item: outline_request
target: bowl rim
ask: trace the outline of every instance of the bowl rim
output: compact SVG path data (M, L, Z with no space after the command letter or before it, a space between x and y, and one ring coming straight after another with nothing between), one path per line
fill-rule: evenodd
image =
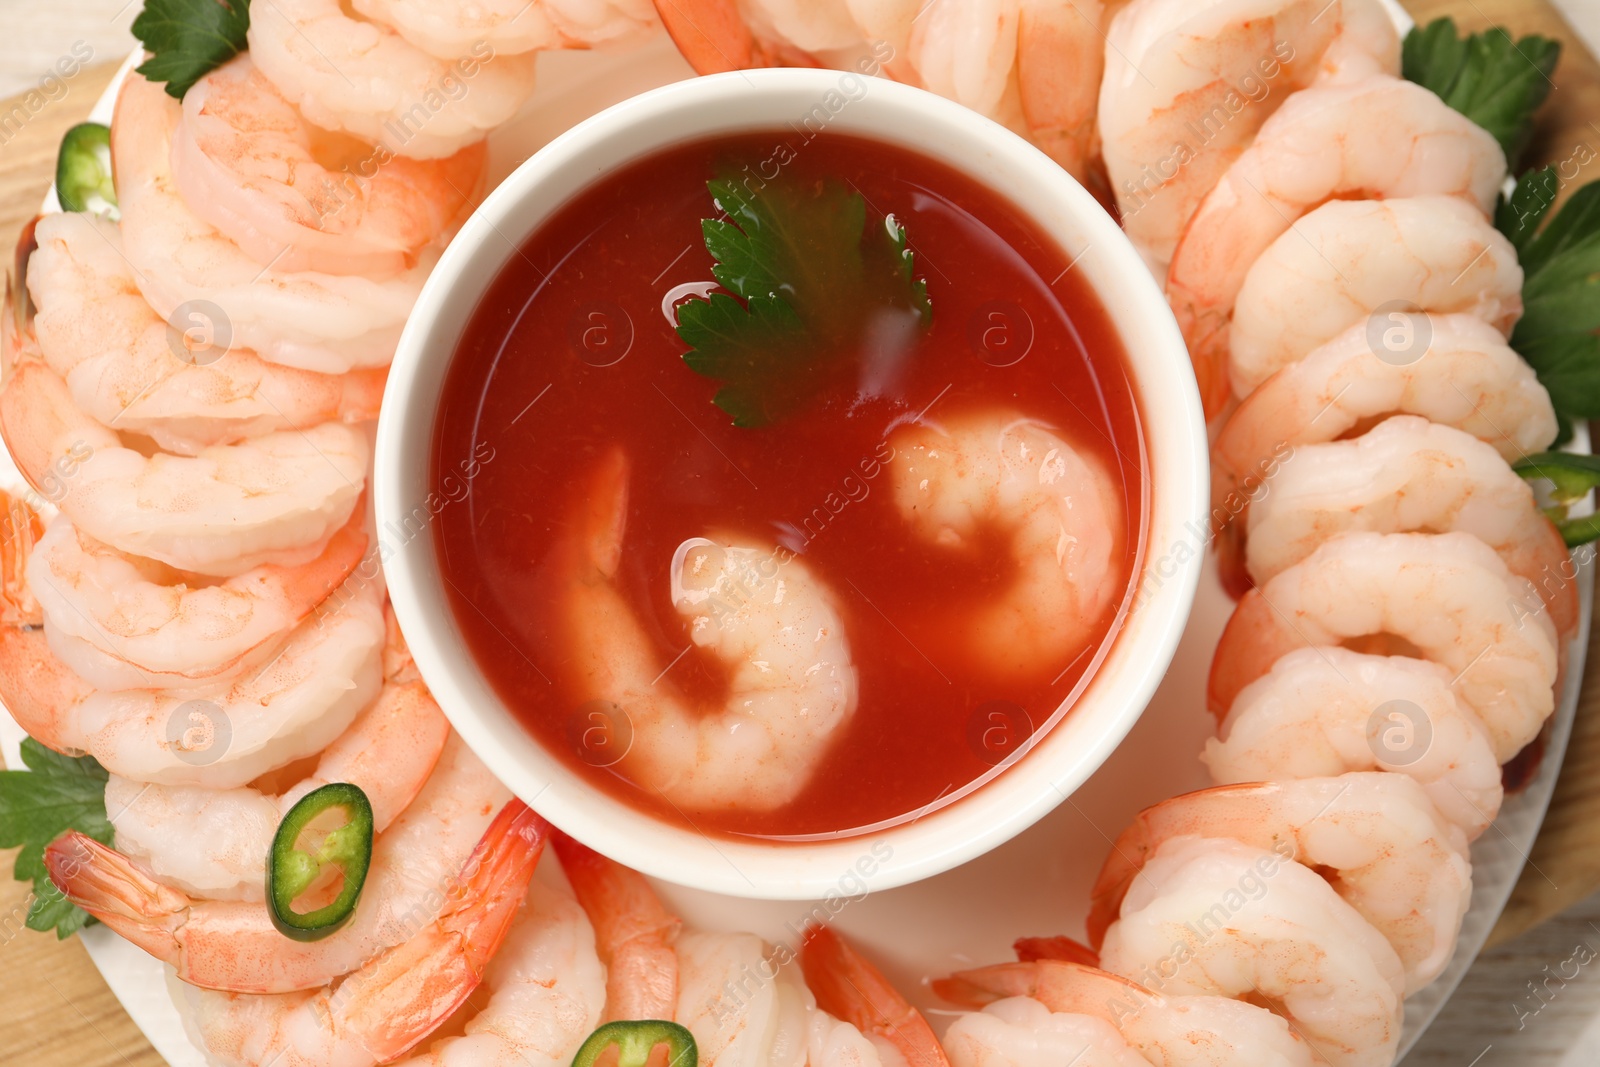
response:
M378 551L394 610L419 671L452 725L493 774L557 827L620 863L670 882L732 896L762 899L819 899L866 878L874 890L915 882L958 866L1004 843L1058 806L1102 764L1141 716L1173 657L1194 601L1209 531L1208 438L1186 347L1160 288L1118 226L1085 189L1038 149L997 123L932 93L854 72L784 68L720 74L676 82L616 104L567 130L519 166L475 211L446 248L417 298L391 365L377 432L373 481ZM532 231L598 175L671 145L720 134L778 129L825 111L822 127L897 144L938 159L1011 200L1087 274L1123 344L1140 423L1146 498L1144 541L1130 577L1128 601L1106 654L1069 713L991 782L953 803L885 829L800 843L711 836L641 812L578 777L517 722L490 688L461 638L446 600L431 533L430 448L441 379L463 325L492 279Z

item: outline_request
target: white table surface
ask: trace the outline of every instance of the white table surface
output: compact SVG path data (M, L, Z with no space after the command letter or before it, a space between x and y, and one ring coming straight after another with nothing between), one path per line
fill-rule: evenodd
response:
M1405 1067L1593 1067L1600 1064L1600 893L1551 921L1480 958L1426 1036L1405 1060ZM0 98L34 88L61 57L91 48L94 63L124 57L134 44L128 29L141 0L0 0ZM1600 0L1554 0L1595 52L1600 55Z

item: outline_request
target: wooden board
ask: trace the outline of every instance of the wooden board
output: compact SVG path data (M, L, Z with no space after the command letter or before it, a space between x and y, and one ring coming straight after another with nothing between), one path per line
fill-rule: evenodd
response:
M14 852L0 852L0 1000L8 1015L0 1030L0 1063L26 1063L33 1067L158 1067L164 1062L147 1043L100 978L80 944L21 929L29 888L8 878ZM1551 810L1522 877L1490 943L1512 937L1600 887L1600 630L1597 626L1589 651L1589 666L1571 743ZM1423 22L1449 12L1469 31L1500 23L1518 34L1537 33L1562 39L1566 47L1530 158L1537 162L1565 163L1575 177L1562 192L1600 177L1600 66L1555 11L1541 0L1413 0L1405 5ZM86 69L73 80L69 94L35 112L23 128L0 146L0 246L8 257L20 227L31 218L51 179L57 146L64 129L83 119L116 70L115 63ZM0 101L0 116L9 112L14 101Z

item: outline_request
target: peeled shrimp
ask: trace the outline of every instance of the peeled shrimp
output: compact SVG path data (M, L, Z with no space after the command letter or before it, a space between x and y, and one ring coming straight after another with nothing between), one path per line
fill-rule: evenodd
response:
M191 688L228 681L275 654L285 637L343 582L360 560L368 539L354 520L336 533L318 558L298 567L262 566L217 584L194 586L178 575L150 573L158 569L108 548L75 528L65 517L59 517L49 526L29 561L28 580L43 609L47 635L56 655L86 680L103 689Z
M811 925L806 932L799 954L804 976L821 1012L841 1020L861 1033L885 1054L881 1056L888 1064L900 1060L912 1067L942 1067L947 1061L926 1020L878 970L829 926ZM822 1067L814 1055L810 1061L816 1067Z
M1246 560L1251 577L1260 584L1302 559L1333 534L1353 529L1388 533L1415 531L1470 533L1498 552L1512 573L1528 579L1544 595L1558 634L1571 635L1579 622L1576 584L1557 580L1571 556L1558 530L1539 508L1531 487L1495 450L1467 433L1414 416L1395 416L1355 439L1299 447L1267 482L1267 492L1250 509Z
M1556 438L1557 424L1549 396L1530 366L1507 345L1503 334L1470 314L1418 315L1414 328L1427 331L1421 352L1387 360L1371 341L1369 323L1358 322L1299 361L1283 367L1253 391L1232 413L1217 436L1213 450L1213 506L1228 512L1238 511L1235 495L1250 479L1259 481L1277 452L1285 448L1336 440L1360 426L1392 414L1414 414L1463 431L1491 445L1510 463L1545 448Z
M62 380L35 358L18 363L0 395L0 430L19 469L34 487L54 495L61 510L81 531L119 551L159 561L177 569L213 576L237 576L263 565L298 565L319 556L336 532L349 521L362 494L370 448L364 432L340 423L326 423L308 430L274 433L233 445L213 446L190 458L161 453L150 456L125 446L115 433L79 412Z
M599 1020L604 978L588 923L570 896L534 881L496 949L500 927L481 930L469 919L452 925L463 928L448 940L431 935L392 949L331 990L272 996L229 994L190 987L184 991L196 1031L210 1056L229 1067L374 1067L378 1062L417 1067L566 1067ZM426 1040L480 984L490 996L465 1022L463 1033L439 1040L415 1055L395 1059ZM451 952L444 960L428 942L442 942ZM509 909L497 909L496 925L510 918Z
M649 0L489 0L444 3L439 0L354 0L355 11L391 28L421 50L444 59L455 59L473 54L473 49L488 45L497 55L511 55L529 51L631 43L659 30L660 25Z
M419 946L456 943L455 923L465 923L467 929L507 922L523 892L542 843L542 820L515 817L520 803L506 809L491 827L490 820L509 795L453 734L422 792L375 842L367 879L354 917L335 933L313 943L288 940L275 927L263 902L198 901L153 877L143 866L82 835L66 835L50 847L52 879L67 897L143 950L171 965L182 981L207 988L256 993L278 993L317 988L396 948L401 953L420 936ZM491 952L498 935L481 947ZM499 870L511 863L514 875Z
M346 782L362 788L372 807L374 830L381 833L406 809L426 782L449 735L448 721L420 682L387 685L382 695L319 758L315 770L275 796L255 785L223 790L197 786L164 786L134 782L114 774L107 780L105 806L116 832L115 849L143 864L160 880L201 898L264 900L265 861L279 823L291 807L306 794L330 782Z
M1337 776L1347 771L1381 770L1407 775L1418 782L1439 812L1475 839L1494 819L1504 798L1500 768L1482 722L1450 690L1451 673L1440 665L1407 657L1367 655L1340 648L1300 649L1283 655L1268 673L1241 690L1221 725L1218 738L1208 739L1201 758L1219 785Z
M331 274L391 277L409 267L422 247L442 237L465 216L482 181L487 152L481 141L439 160L375 159L368 145L323 146L328 137L310 126L243 53L200 79L183 97L183 116L172 136L172 171L177 190L196 215L236 243L245 254L280 271L319 271Z
M1506 335L1520 315L1523 274L1512 246L1475 205L1456 197L1422 196L1375 201L1333 200L1310 212L1274 241L1250 268L1235 302L1230 332L1230 376L1234 393L1242 398L1282 367L1294 362L1383 308L1472 313ZM1374 330L1388 324L1377 319Z
M1107 929L1102 955L1103 967L1164 995L1194 994L1252 998L1270 1003L1317 1054L1336 1067L1390 1067L1400 1034L1403 975L1399 960L1387 941L1318 875L1276 853L1221 838L1174 837L1157 849L1123 900L1120 918Z
M326 421L358 422L377 418L385 374L382 370L353 371L342 375L326 375L275 365L240 347L222 353L188 348L188 336L170 328L151 308L138 289L135 273L123 254L120 228L102 217L76 213L58 213L41 216L35 231L38 247L28 261L27 284L37 310L33 326L44 362L65 381L78 409L106 427L150 437L162 450L191 456L205 448L287 429L306 429Z
M1208 684L1209 704L1219 717L1231 707L1242 688L1265 674L1283 654L1301 647L1364 643L1367 651L1397 651L1436 662L1451 671L1454 691L1482 720L1501 764L1536 737L1554 707L1553 687L1558 669L1557 634L1531 582L1511 574L1494 551L1469 534L1378 534L1361 532L1336 535L1309 556L1243 597L1219 641Z
M535 57L531 54L498 54L488 42L477 41L461 56L447 61L419 48L384 24L351 16L338 0L275 0L251 16L248 38L249 53L256 66L310 122L327 130L342 130L400 156L432 160L456 154L510 119L533 92Z
M996 533L1008 547L1017 572L1009 588L956 624L964 649L985 667L1008 677L1048 668L1052 674L1083 646L1118 593L1112 570L1125 538L1123 507L1108 473L1095 458L1079 451L1046 425L1004 410L963 415L940 423L913 423L895 430L890 439L896 458L892 465L892 489L897 507L919 537L957 551L976 552Z
M1057 1067L1068 1063L1081 1067L1147 1067L1151 1062L1124 1038L1112 1024L1092 1015L1051 1011L1041 1003L1025 996L996 1001L981 1011L964 1014L951 1023L944 1036L944 1046L954 1067Z
M1377 0L1134 0L1114 16L1107 31L1105 70L1098 99L1098 119L1105 163L1126 233L1162 276L1189 218L1280 103L1322 74L1324 57L1350 26L1361 28L1343 47L1346 62L1363 49L1373 51L1370 68L1398 74L1398 42L1391 25L1386 39L1371 30L1389 19Z
M400 332L437 255L429 250L404 274L381 280L311 271L286 271L256 261L191 210L177 190L171 168L170 151L183 109L163 89L133 72L122 83L112 127L112 152L122 219L123 248L140 290L157 313L180 333L200 335L209 349L247 348L270 362L328 374L385 366L392 360ZM272 17L264 6L261 18Z
M619 451L605 459L582 518L560 564L562 630L576 641L568 660L577 705L596 699L620 707L631 726L633 744L619 765L630 777L682 807L766 810L782 806L799 793L858 703L857 677L839 611L830 592L800 559L781 562L773 550L730 534L690 539L679 546L670 564L672 601L687 625L689 641L713 653L729 670L729 694L720 709L697 709L665 678L650 636L616 585L627 519L629 465Z
M1408 777L1380 772L1356 772L1337 777L1219 786L1172 798L1143 811L1114 844L1094 887L1088 925L1091 943L1100 942L1148 860L1166 841L1185 836L1227 839L1285 854L1307 867L1326 872L1337 893L1390 942L1405 971L1405 992L1415 992L1430 983L1450 960L1471 895L1471 871L1464 832L1441 817L1419 785Z
M1350 83L1313 86L1288 96L1196 209L1176 247L1166 282L1168 297L1186 339L1211 415L1227 400L1228 321L1248 270L1268 247L1307 211L1331 199L1358 196L1377 198L1438 194L1458 196L1489 215L1507 168L1504 155L1495 137L1419 85L1384 73Z
M135 781L234 789L293 761L312 756L334 741L380 693L385 625L378 597L381 587L370 581L340 601L337 609L301 623L268 663L217 690L97 690L55 658L41 629L0 628L0 700L27 733L57 752L88 752L113 774Z
M656 10L676 46L698 73L705 74L767 66L824 66L820 53L848 50L862 43L862 32L854 21L847 0L824 0L809 4L792 0L655 0Z
M942 997L966 1007L988 1006L983 1013L963 1015L947 1030L945 1043L958 1067L963 1067L964 1056L957 1053L956 1042L980 1043L997 1027L985 1017L998 1017L1002 1026L1041 1028L1040 1008L1058 1017L1065 1013L1077 1018L1092 1017L1111 1025L1144 1057L1143 1061L1163 1067L1312 1067L1314 1052L1284 1019L1263 1007L1220 996L1160 996L1122 977L1082 963L1048 960L1000 964L962 972L933 984ZM1029 1063L1031 1059L978 1054L970 1063ZM1058 1067L1065 1060L1059 1057L1039 1067Z

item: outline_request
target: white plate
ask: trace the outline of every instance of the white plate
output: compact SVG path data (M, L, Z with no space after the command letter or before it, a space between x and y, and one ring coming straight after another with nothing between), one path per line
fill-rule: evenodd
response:
M726 898L660 883L660 893L691 925L723 930L750 930L794 948L806 920L827 917L882 965L886 973L942 1030L939 1015L949 1013L928 988L928 981L959 968L1011 959L1014 938L1061 933L1082 937L1091 885L1111 841L1139 810L1164 798L1211 784L1197 757L1215 724L1201 700L1215 643L1233 607L1208 560L1188 629L1167 675L1139 724L1101 769L1053 813L1007 844L959 869L914 885L875 893L842 881L840 898L814 905ZM1551 798L1576 709L1592 612L1593 564L1585 562L1578 575L1582 607L1581 625L1569 653L1566 681L1540 769L1524 791L1507 799L1494 826L1473 847L1474 895L1454 958L1436 983L1407 1000L1402 1052L1416 1042L1477 956L1516 883ZM631 95L693 74L664 38L636 50L544 54L539 59L539 90L524 113L491 137L491 179L496 181L569 125ZM112 991L158 1052L174 1067L201 1067L207 1060L190 1040L168 993L164 966L99 925L79 935ZM22 734L8 716L0 716L0 750L13 768ZM94 121L108 122L121 73L91 113ZM0 454L0 484L22 485L7 455ZM58 209L52 192L44 210ZM1589 451L1586 432L1576 448Z

